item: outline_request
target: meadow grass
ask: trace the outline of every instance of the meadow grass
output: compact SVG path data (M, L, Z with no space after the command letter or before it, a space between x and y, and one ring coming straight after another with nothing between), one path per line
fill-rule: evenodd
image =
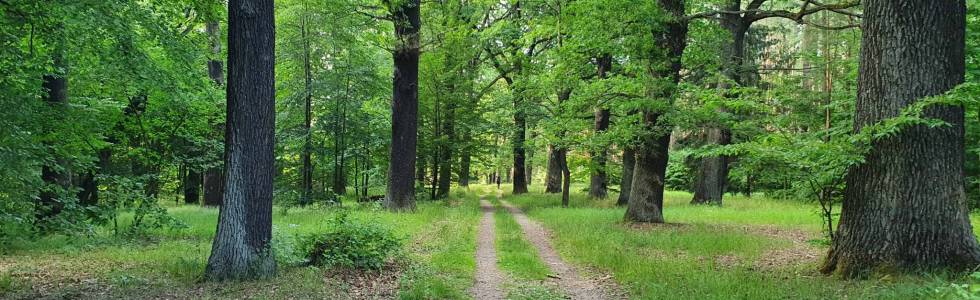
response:
M542 194L540 187L532 188L532 193L506 198L554 232L554 245L563 258L577 265L596 269L600 272L611 274L630 294L632 299L835 299L840 298L905 299L932 298L928 290L933 286L949 284L939 277L893 277L859 281L845 281L819 274L817 270L827 247L820 242L822 225L816 204L727 195L724 207L690 205L691 194L681 192L667 192L664 213L667 225L635 226L622 222L625 208L615 207L616 193L605 200L590 200L579 186L573 186L569 208L561 208L559 194ZM784 255L813 253L808 258L791 264L762 265L756 262L773 255ZM805 236L807 241L792 241L793 236ZM791 257L777 257L776 261L793 259Z
M141 238L115 237L109 228L97 228L93 236L54 236L13 241L0 249L0 298L22 298L40 295L71 298L152 296L163 297L174 296L208 298L345 298L349 286L325 274L327 268L307 267L280 263L279 274L273 279L256 283L200 283L209 254L217 219L218 209L193 206L169 207L170 214L188 227L182 229L153 231ZM425 299L466 298L475 270L475 235L479 218L478 193L459 190L449 200L420 202L415 213L392 213L382 210L376 205L345 204L350 217L380 224L390 229L404 241L402 276L398 296L403 299ZM273 247L300 240L303 236L324 230L340 208L332 207L286 209L276 206L273 215ZM127 218L124 213L119 226L125 227ZM285 245L282 249L295 250L297 245ZM300 253L276 253L288 255L304 255Z

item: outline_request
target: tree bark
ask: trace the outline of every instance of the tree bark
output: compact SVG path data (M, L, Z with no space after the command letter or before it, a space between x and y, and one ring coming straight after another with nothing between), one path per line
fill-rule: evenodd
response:
M649 130L641 138L641 144L637 149L631 192L625 220L633 222L663 223L663 196L670 138L670 126L661 122L662 112L646 109L643 113L643 126ZM663 57L651 57L652 63L665 59L669 62L669 66L652 68L655 78L671 78L672 86L651 88L654 98L671 103L676 85L680 80L681 58L686 47L687 23L680 20L684 14L684 0L658 0L659 6L672 15L673 19L665 23L663 29L653 32L654 40L662 49Z
M622 177L620 187L620 194L617 200L617 206L626 206L629 202L633 177L633 173L635 166L635 150L630 146L626 146L622 154L623 168Z
M274 146L275 138L275 33L273 0L237 0L229 3L228 64L226 147L225 152L226 179L224 202L220 209L216 235L205 272L205 279L209 281L266 278L275 275L276 263L270 246L272 223L272 203L275 162Z
M729 89L743 84L746 35L753 21L742 14L723 14L720 19L721 26L731 34L732 38L727 46L721 73L735 85L723 83L720 88ZM702 157L695 179L694 186L695 195L692 200L692 204L705 204L722 205L729 170L729 158L724 156ZM706 143L723 146L731 143L732 137L731 129L724 124L715 124L705 129L706 133ZM741 0L729 0L727 9L737 11L741 10ZM734 98L739 97L732 92L728 92L727 97ZM720 109L718 113L724 113L725 109Z
M561 152L553 145L549 145L549 155L547 171L545 180L546 186L545 193L560 193L562 190L561 183L562 185L562 171L560 159L561 159Z
M528 193L527 180L525 172L526 164L525 156L526 154L525 142L527 126L526 121L526 113L524 110L524 101L522 91L515 91L514 100L514 121L515 127L513 132L512 141L514 161L512 174L513 184L513 195Z
M708 157L702 158L697 172L694 188L694 196L691 204L703 204L722 205L722 198L727 184L728 170L728 157L724 156L719 156L715 157ZM726 145L731 143L730 130L715 127L706 129L706 140L710 143L721 145Z
M202 178L202 174L189 168L183 181L183 186L184 202L187 204L200 204L201 194Z
M962 106L935 105L925 109L924 117L942 120L951 125L938 127L916 126L905 128L896 135L873 142L873 146L864 163L852 169L848 175L838 232L822 271L839 274L846 278L863 277L874 271L901 272L954 270L973 270L980 262L980 248L974 235L967 210L963 165L965 153L964 110ZM863 29L855 120L855 131L899 115L902 110L925 97L940 95L963 82L965 70L965 4L963 0L923 1L905 0L864 0Z
M208 168L204 174L203 183L204 205L209 206L218 206L222 204L224 185L225 185L224 178L223 157L219 165ZM224 83L223 64L221 60L216 58L221 56L221 33L218 21L214 21L206 24L206 31L212 46L212 58L208 62L208 73L211 80L218 86L222 86ZM219 138L224 129L224 123L219 123L213 125L213 131Z
M570 204L570 172L569 167L567 161L567 149L560 149L557 151L559 154L559 163L561 168L562 174L562 206L567 208Z
M441 121L442 128L441 133L446 137L446 141L440 144L440 152L439 150L440 160L438 186L438 190L436 194L436 199L442 199L448 197L450 189L452 172L452 165L454 150L454 145L456 141L455 132L455 108L451 99L446 105L446 111L444 117Z
M420 0L406 0L402 5L392 8L397 45L393 55L394 65L392 111L392 142L390 150L390 161L388 175L387 193L383 204L387 209L396 211L409 210L415 210L415 183L413 174L415 170L417 137L419 43L420 15Z
M607 197L607 189L608 180L606 172L606 164L608 153L604 145L597 145L599 149L593 150L591 154L592 158L592 171L589 192L590 197L597 199L603 199ZM594 116L594 132L597 137L608 129L610 122L610 110L604 106L596 109ZM597 71L599 80L605 79L612 66L612 57L608 53L597 58Z

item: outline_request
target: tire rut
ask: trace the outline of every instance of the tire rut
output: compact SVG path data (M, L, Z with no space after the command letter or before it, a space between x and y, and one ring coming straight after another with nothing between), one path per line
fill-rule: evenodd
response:
M475 284L471 291L471 295L476 299L481 300L492 300L505 299L505 295L502 289L503 276L497 265L497 258L495 246L496 235L495 230L494 206L490 202L486 201L484 196L480 196L480 205L483 212L483 216L481 220L477 240L476 259Z

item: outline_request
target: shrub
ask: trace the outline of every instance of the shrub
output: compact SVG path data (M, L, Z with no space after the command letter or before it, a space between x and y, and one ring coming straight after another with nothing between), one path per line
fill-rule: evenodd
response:
M340 266L361 269L380 269L388 259L401 248L402 241L394 235L390 229L374 223L350 219L346 212L341 211L331 222L329 231L309 236L306 241L309 262L314 265L331 266Z

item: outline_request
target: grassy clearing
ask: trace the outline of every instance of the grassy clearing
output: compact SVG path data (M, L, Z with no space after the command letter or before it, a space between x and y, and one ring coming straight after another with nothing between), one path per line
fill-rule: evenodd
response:
M632 226L621 222L625 209L614 206L615 194L602 201L591 200L574 185L570 208L560 208L560 195L542 195L538 189L531 194L509 197L508 201L522 208L532 217L553 231L555 247L565 259L577 265L593 267L610 274L637 299L661 299L667 297L677 299L817 299L840 298L903 299L933 298L928 289L949 284L938 277L887 278L862 281L843 281L821 275L816 271L827 247L813 241L821 239L820 222L815 205L791 201L779 201L760 198L728 197L724 207L689 206L690 194L676 192L667 193L665 217L672 224L649 226Z
M32 240L17 241L0 251L0 298L33 298L41 296L57 298L130 298L135 297L250 298L323 298L340 299L352 297L352 284L330 275L333 270L280 264L280 275L270 280L254 283L199 283L209 253L217 218L217 209L186 206L169 209L172 215L187 225L186 229L153 231L147 238L135 239L115 238L104 228L92 237L73 237L55 236ZM384 224L405 240L405 249L398 272L403 274L393 286L400 286L400 290L390 292L403 299L467 298L466 291L472 284L474 271L475 231L479 221L478 192L454 192L453 200L420 203L415 214L394 214L380 210L375 206L348 205L351 217ZM301 236L323 230L325 221L334 216L337 208L317 209L275 209L274 216L274 245L278 255L302 255L290 252L296 248L294 242Z

